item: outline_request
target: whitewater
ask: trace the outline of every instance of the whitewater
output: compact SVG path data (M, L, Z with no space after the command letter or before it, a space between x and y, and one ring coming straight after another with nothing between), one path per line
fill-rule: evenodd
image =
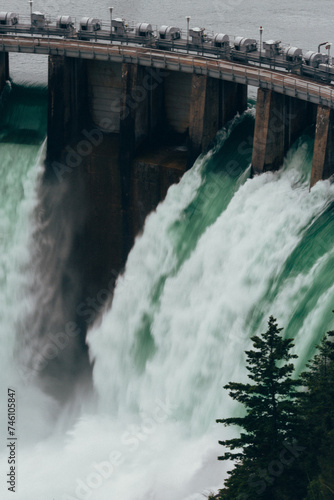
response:
M46 275L41 282L38 295L32 285L38 272L41 223L39 192L41 187L45 146L42 136L46 125L37 120L46 103L41 99L32 115L22 103L12 107L1 140L1 256L0 261L2 394L7 394L7 387L15 387L18 403L18 457L16 498L20 500L149 500L197 500L221 487L229 465L216 460L222 452L217 439L225 439L232 432L215 423L216 418L223 418L241 411L222 388L226 382L246 380L244 349L250 348L250 336L264 330L270 313L276 317L286 336L294 338L298 355L296 374L302 369L325 331L333 327L334 288L331 277L334 262L333 235L334 186L328 181L319 182L309 193L313 141L310 135L302 136L289 152L280 171L250 178L251 136L254 125L254 105L219 132L214 147L199 158L178 184L171 187L164 202L149 217L128 258L124 274L118 279L113 300L97 323L89 330L87 339L93 371L93 390L83 381L78 386L70 403L62 405L52 397L31 370L31 353L36 344L29 345L31 317L41 317L41 294L50 292L50 279ZM1 454L1 498L11 498L4 480L7 470L7 451ZM0 423L3 442L6 428L6 406L2 404ZM52 321L65 322L61 306L53 312ZM54 301L61 293L55 279L51 296ZM48 273L55 277L56 265L51 258ZM15 102L19 102L20 88L16 90ZM28 138L22 144L22 134Z

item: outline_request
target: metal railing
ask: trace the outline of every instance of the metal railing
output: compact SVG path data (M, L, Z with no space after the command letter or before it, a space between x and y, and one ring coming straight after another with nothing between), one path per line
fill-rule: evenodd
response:
M205 75L215 78L272 90L307 101L325 105L334 109L334 98L332 86L288 73L285 73L267 68L246 65L223 59L218 60L184 53L166 52L150 48L144 48L133 46L126 46L119 44L105 44L88 41L61 39L46 37L12 37L8 35L0 35L0 51L29 53L49 55L59 55L69 57L112 61L122 63L137 63L144 66Z

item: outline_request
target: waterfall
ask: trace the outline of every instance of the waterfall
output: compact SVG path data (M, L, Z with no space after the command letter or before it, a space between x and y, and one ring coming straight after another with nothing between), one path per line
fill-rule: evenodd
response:
M75 413L75 424L70 408L57 409L59 417L55 424L50 415L57 404L37 390L24 404L18 424L22 435L19 451L17 499L22 500L111 500L200 500L202 495L221 486L229 464L222 464L215 459L222 451L217 441L232 432L215 423L215 419L230 416L240 410L223 389L224 383L246 379L244 350L250 347L250 336L265 330L269 314L276 316L287 337L294 337L298 355L297 372L302 369L325 331L331 328L334 288L330 278L334 260L333 237L334 186L328 181L320 182L309 192L309 181L312 158L312 139L306 135L300 138L290 150L281 171L250 178L251 140L255 113L250 109L219 133L214 148L199 158L178 184L171 187L164 202L149 217L128 258L124 274L118 279L114 296L101 321L88 332L89 353L93 368L93 379L97 403ZM8 178L16 176L9 184L14 190L0 223L8 227L12 236L4 242L1 265L13 284L2 286L1 293L8 294L3 301L2 355L10 382L15 363L13 334L17 320L30 314L35 293L13 302L13 290L20 290L17 280L29 281L30 236L34 231L32 215L37 204L38 146L20 174L8 165ZM25 439L24 421L29 418L28 408L46 432L29 425L30 439ZM23 400L27 386L19 378L15 379L19 401ZM22 157L29 158L21 144ZM20 259L20 266L14 265L14 259Z

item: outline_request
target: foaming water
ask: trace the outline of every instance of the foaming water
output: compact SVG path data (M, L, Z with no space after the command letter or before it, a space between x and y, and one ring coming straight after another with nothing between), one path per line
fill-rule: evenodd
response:
M11 260L16 252L20 252L27 263L25 268L19 267L12 292L5 281L1 289L9 296L4 315L9 315L16 326L10 333L12 342L16 339L15 350L22 377L33 383L37 382L47 393L56 395L59 400L72 391L78 373L87 368L88 360L84 345L85 327L80 323L76 324L77 335L71 337L64 334L65 327L76 319L75 310L82 293L83 274L79 268L82 260L82 240L86 214L83 182L77 172L62 183L48 182L43 175L46 145L40 152L41 145L45 139L47 124L47 89L42 86L28 86L8 84L1 103L0 126L0 155L3 171L2 190L3 214L0 223L7 254L3 257ZM15 231L27 241L18 243L10 238ZM24 186L25 176L31 179L30 191ZM23 207L24 217L18 218L20 203ZM20 296L20 308L15 302ZM25 283L25 287L19 283L20 279ZM2 273L7 277L8 269Z
M79 403L91 399L84 385L76 395L78 403L71 402L62 408L30 383L12 373L15 365L13 332L19 332L18 325L28 325L26 319L36 309L37 325L41 316L35 306L42 296L30 287L28 296L22 297L15 313L12 297L19 290L26 290L25 282L34 281L29 266L33 245L28 238L40 224L31 216L38 207L36 196L39 172L38 147L34 146L28 163L14 179L8 165L8 186L15 186L12 203L5 207L13 236L4 243L7 254L13 255L16 247L21 260L20 272L11 267L11 259L4 260L6 275L12 275L13 287L3 286L0 293L9 293L3 312L5 348L1 352L9 374L6 383L15 381L22 410L17 499L22 500L108 500L115 498L122 500L198 500L221 485L228 465L216 461L221 450L216 441L227 437L231 431L215 424L215 419L233 415L240 410L221 388L230 380L246 380L244 350L249 348L251 335L265 329L268 315L276 315L287 336L295 338L299 357L297 371L303 367L323 333L330 328L334 291L330 278L334 255L332 247L333 235L334 185L321 181L309 192L312 140L306 136L301 138L290 151L281 171L249 179L251 153L250 140L254 121L252 110L235 119L228 129L221 132L213 149L199 159L178 185L170 187L166 200L147 219L144 230L129 256L124 275L119 278L112 305L88 336L97 404L82 410ZM1 470L6 470L6 458L3 454ZM27 188L19 189L18 177ZM8 493L1 483L3 498ZM30 182L24 180L25 168ZM62 307L54 313L61 316ZM58 278L51 273L51 281Z
M47 419L49 398L41 394L39 390L32 385L26 383L24 367L18 363L15 355L17 339L21 332L26 315L33 305L26 293L34 272L31 260L32 234L35 210L38 203L37 194L37 186L42 174L45 146L23 146L19 148L3 143L0 146L1 168L1 211L0 296L1 309L0 314L1 348L0 352L2 373L1 380L1 390L4 404L8 386L15 389L23 388L20 399L20 408L25 417L21 424L21 433L28 436L32 433L36 436L43 436L48 426ZM1 404L1 424L2 434L7 427L7 405ZM39 409L40 413L43 417L39 423L36 419L36 414L31 419L34 406Z
M38 189L42 178L46 146L45 135L46 95L42 89L31 88L26 90L14 85L8 85L1 103L0 138L0 162L1 166L0 203L0 319L1 345L0 354L2 375L0 379L2 398L0 426L2 436L6 435L7 413L6 396L8 387L20 390L20 410L24 416L20 426L22 442L45 436L50 430L48 421L52 404L50 398L28 381L24 364L18 361L17 353L19 341L22 337L26 317L32 308L37 309L28 291L35 272L32 250L34 243L34 232L37 224L36 213L39 204ZM24 104L24 95L28 105Z
M0 387L2 395L2 402L0 412L0 431L3 444L7 442L7 388L15 389L17 399L15 428L18 439L18 454L20 459L24 449L30 449L35 444L51 435L57 434L57 429L67 428L73 417L73 407L80 405L74 401L71 408L61 409L58 403L36 384L36 373L28 367L33 345L34 325L38 323L37 318L42 314L45 305L40 299L46 292L43 281L39 283L39 296L33 293L32 285L36 280L40 242L43 233L40 195L44 170L44 163L46 148L46 91L35 87L25 88L15 85L8 85L1 103L0 138L0 165L1 169L0 198L0 331L1 339L0 356L1 368ZM7 491L6 474L9 470L5 445L1 452L1 473L0 497L5 498L12 493ZM34 321L29 326L27 320L31 316ZM84 397L77 395L78 400L87 398L87 392Z
M1 103L1 127L0 158L1 165L0 202L0 243L1 247L0 260L0 279L2 335L1 364L10 373L14 372L13 365L13 359L7 355L12 354L15 340L13 325L21 308L24 285L29 278L30 267L29 256L29 247L34 209L37 203L36 186L41 175L44 151L44 145L21 144L19 148L16 142L7 142L8 136L14 134L10 123L18 108L9 104L9 99L13 94L13 89L9 85L5 92L5 97Z
M292 148L282 170L249 179L250 152L245 147L252 120L250 112L235 121L228 132L223 132L216 147L208 154L200 158L179 184L170 188L166 199L149 218L129 257L124 275L118 281L112 305L100 324L90 331L88 338L94 369L94 383L98 396L97 406L79 417L76 424L66 434L59 428L47 438L20 451L20 487L16 495L19 500L72 499L108 500L115 498L126 500L199 500L204 492L215 491L222 483L226 467L215 460L220 451L216 440L226 438L226 428L215 425L215 420L239 411L221 387L229 381L246 379L244 351L250 346L250 336L264 329L269 314L276 315L287 336L294 336L300 357L298 369L304 366L315 345L331 324L330 310L334 299L334 289L328 277L333 261L332 245L334 228L332 220L334 188L329 182L320 182L309 193L308 182L311 164L312 141L305 136ZM234 148L236 137L243 148ZM66 411L62 417L63 424L67 417Z

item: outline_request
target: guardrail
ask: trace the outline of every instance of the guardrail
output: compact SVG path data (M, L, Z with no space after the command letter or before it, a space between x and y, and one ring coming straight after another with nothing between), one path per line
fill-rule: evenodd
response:
M250 66L225 60L220 60L184 53L167 52L155 49L132 46L125 46L118 44L106 44L88 41L33 37L14 37L3 34L0 38L0 51L25 53L45 55L60 55L68 57L90 59L123 63L133 63L148 67L205 75L215 78L272 90L303 100L330 107L334 109L334 97L333 86L319 82L315 82L304 77L261 67Z

